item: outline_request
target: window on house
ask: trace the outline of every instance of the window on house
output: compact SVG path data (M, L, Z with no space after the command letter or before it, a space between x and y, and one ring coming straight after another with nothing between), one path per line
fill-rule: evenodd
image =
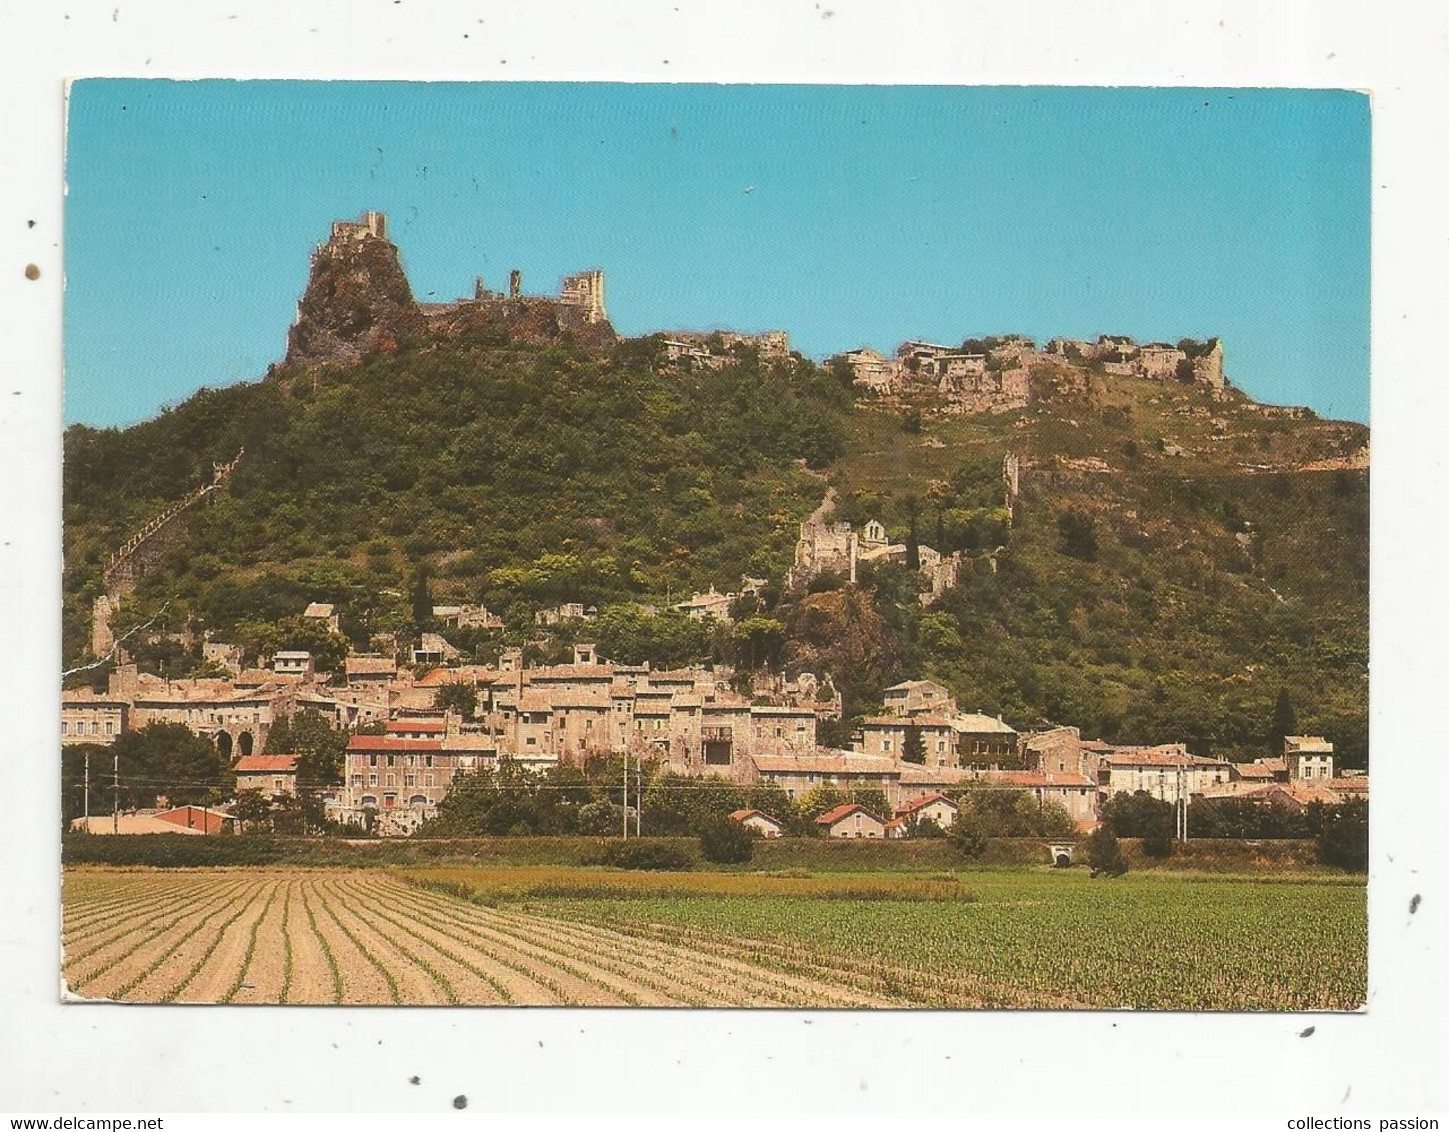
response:
M61 726L61 731L62 735L67 735L69 732L69 726L66 721L62 721Z
M403 777L405 777L404 785L408 787L412 787L416 786L416 774L408 774Z
M386 765L389 767L393 767L395 764L395 760L396 756L390 754L386 756Z
M533 736L526 737L526 746L533 747L537 745L537 738Z
M379 784L379 776L374 773L369 775L369 785L375 787Z

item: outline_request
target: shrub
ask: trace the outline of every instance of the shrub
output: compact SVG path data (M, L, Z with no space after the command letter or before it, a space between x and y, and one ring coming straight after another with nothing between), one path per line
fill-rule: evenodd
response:
M1170 857L1173 852L1173 841L1171 835L1166 831L1158 828L1147 834L1142 841L1142 851L1148 858L1163 859Z
M607 801L594 801L581 806L577 815L579 833L589 835L609 835L619 832L623 819L622 808Z
M752 858L754 837L743 824L730 818L717 816L709 819L702 826L699 841L701 854L706 861L724 864L737 864L749 862Z
M1341 805L1325 815L1323 827L1317 839L1318 856L1321 862L1349 871L1367 872L1369 856L1368 807L1364 802L1352 801Z
M1086 840L1089 866L1093 877L1102 874L1114 877L1124 875L1128 870L1128 864L1116 837L1108 826L1103 823Z
M614 841L604 848L601 858L602 864L623 869L657 871L683 871L691 868L692 862L688 854L679 848L642 841Z
M972 816L962 812L951 826L950 839L953 848L963 859L974 860L980 858L985 852L988 846L988 839L977 820Z
M948 833L938 822L929 817L919 817L911 823L909 836L913 838L940 839L947 837Z

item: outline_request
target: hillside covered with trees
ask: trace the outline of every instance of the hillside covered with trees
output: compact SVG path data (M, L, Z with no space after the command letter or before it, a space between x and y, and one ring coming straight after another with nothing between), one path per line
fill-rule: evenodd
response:
M540 657L558 656L574 637L595 639L605 657L664 666L721 659L749 671L781 667L827 673L844 695L848 718L872 713L890 682L925 675L949 685L964 708L1002 714L1019 729L1060 722L1115 742L1187 740L1197 752L1261 756L1284 692L1301 730L1329 734L1347 766L1367 761L1368 472L1350 458L1368 443L1363 426L1264 412L1235 391L1225 397L1189 383L1035 375L1032 405L1014 413L935 419L859 401L840 371L801 360L767 366L748 348L718 372L667 367L659 339L628 340L608 349L519 345L483 333L376 353L354 367L283 368L260 382L201 392L153 420L123 431L74 426L65 434L65 657L81 660L106 557L149 517L209 478L211 463L246 451L227 488L188 519L184 535L121 608L117 632L160 615L153 634L130 643L142 666L180 676L200 669L199 633L242 645L250 660L291 644L332 660L386 632L405 642L430 627L431 603L480 602L506 619L505 631L448 633L468 657L489 661L504 644L526 644ZM839 520L881 520L894 541L968 556L960 585L926 608L911 565L864 565L858 586L825 574L797 593L781 592L799 526L831 487ZM667 610L696 589L737 590L742 574L770 580L760 595L737 603L734 625L711 627ZM573 600L600 609L598 621L536 629L535 611ZM311 600L338 604L343 638L335 639L297 616ZM1020 495L1007 501L1001 461L1009 451L1021 461Z

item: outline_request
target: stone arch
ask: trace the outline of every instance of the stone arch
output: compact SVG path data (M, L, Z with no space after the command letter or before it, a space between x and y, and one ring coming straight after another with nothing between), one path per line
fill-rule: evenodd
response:
M253 752L254 744L254 738L251 732L244 731L238 736L237 743L238 754L242 757L250 756Z
M231 736L228 732L224 731L218 731L215 737L215 742L219 753L228 763L232 760L233 746L233 741Z

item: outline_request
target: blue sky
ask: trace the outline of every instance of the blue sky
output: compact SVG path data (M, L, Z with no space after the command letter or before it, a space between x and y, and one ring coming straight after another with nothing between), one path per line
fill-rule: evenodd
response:
M1229 378L1259 400L1309 405L1325 416L1369 420L1369 99L1343 91L1141 89L87 81L71 87L67 163L65 421L119 426L147 418L199 388L259 378L281 356L313 248L333 219L384 210L418 299L460 297L479 273L495 288L518 266L527 292L552 294L561 275L589 265L606 268L608 312L621 334L718 326L787 329L796 348L816 357L867 343L885 351L910 336L951 342L992 332L1084 337L1123 332L1143 340L1222 336Z

